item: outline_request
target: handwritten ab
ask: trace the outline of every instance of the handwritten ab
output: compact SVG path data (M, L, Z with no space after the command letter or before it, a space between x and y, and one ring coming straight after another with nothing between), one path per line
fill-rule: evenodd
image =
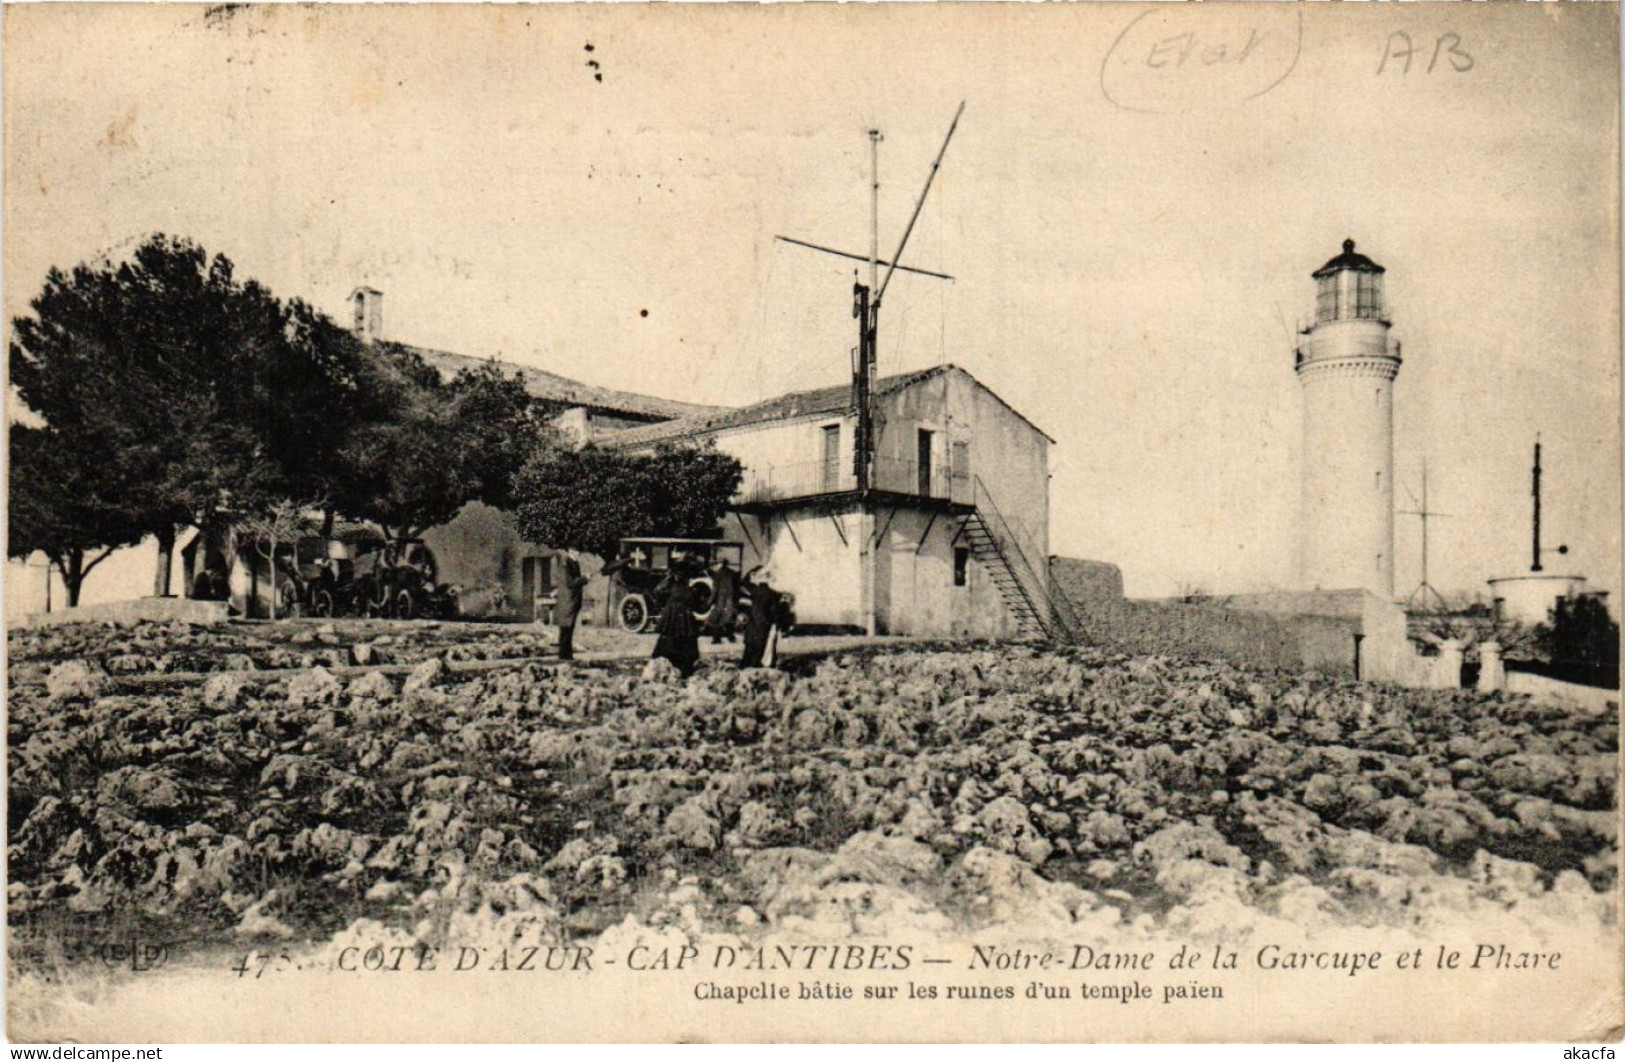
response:
M1425 71L1428 75L1434 72L1442 55L1446 58L1448 67L1458 73L1465 73L1474 68L1474 57L1462 48L1462 38L1456 32L1445 32L1434 41ZM1409 74L1412 69L1413 58L1428 51L1425 44L1418 49L1409 33L1398 31L1388 37L1377 72L1379 77L1387 72L1391 59L1400 74Z

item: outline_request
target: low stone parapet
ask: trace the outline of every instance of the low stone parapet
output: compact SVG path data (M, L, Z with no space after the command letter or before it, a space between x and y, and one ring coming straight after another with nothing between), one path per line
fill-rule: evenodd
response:
M91 622L109 622L123 626L144 622L180 622L198 624L223 623L229 616L229 606L224 601L206 601L175 597L145 597L135 599L70 608L26 615L16 627L32 628Z

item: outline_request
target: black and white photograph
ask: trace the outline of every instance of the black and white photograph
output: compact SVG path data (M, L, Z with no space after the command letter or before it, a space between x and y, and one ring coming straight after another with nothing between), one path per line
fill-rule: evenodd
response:
M1621 511L1620 18L1617 4L8 4L4 9L6 425L6 1026L13 1044L699 1042L1616 1043L1625 1032L1619 872Z

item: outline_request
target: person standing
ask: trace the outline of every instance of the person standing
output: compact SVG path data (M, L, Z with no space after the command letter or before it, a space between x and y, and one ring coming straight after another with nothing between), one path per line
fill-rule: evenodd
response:
M656 590L656 596L664 595L665 602L658 625L658 637L652 656L669 660L686 677L692 674L698 665L700 655L699 642L700 626L693 613L694 601L690 581L699 570L686 558L679 559L674 557L666 577Z
M720 644L725 640L730 643L737 641L734 630L737 615L739 584L738 574L725 558L719 558L709 571L713 586L713 597L711 609L707 616L706 625L712 637L712 645Z
M588 580L583 576L578 553L570 548L559 552L559 565L555 593L554 620L558 635L558 656L561 661L573 660L573 635L582 605L582 591L588 584Z
M750 601L740 668L772 666L776 663L779 618L782 610L782 595L769 585L767 572L762 568L756 568L744 581Z

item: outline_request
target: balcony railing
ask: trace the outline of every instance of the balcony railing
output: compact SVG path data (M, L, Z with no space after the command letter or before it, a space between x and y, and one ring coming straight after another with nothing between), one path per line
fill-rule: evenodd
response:
M734 500L734 504L760 504L849 492L857 489L856 478L849 460L843 459L838 465L814 461L748 468ZM968 475L954 475L949 469L934 464L926 469L924 476L917 462L877 456L872 469L871 489L900 494L965 503L972 501L973 487Z

